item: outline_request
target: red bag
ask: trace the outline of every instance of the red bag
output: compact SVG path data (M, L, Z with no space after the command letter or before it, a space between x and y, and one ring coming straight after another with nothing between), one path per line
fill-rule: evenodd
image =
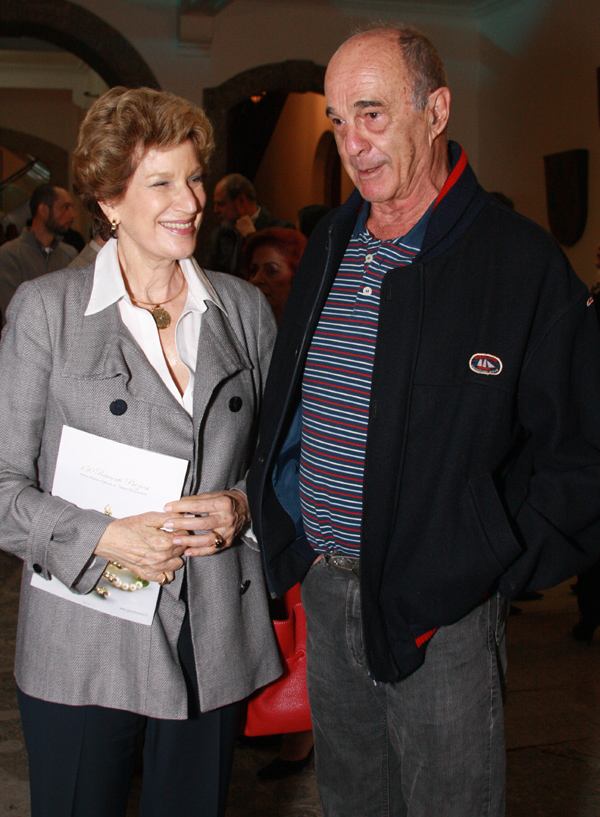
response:
M300 596L300 587L298 583L285 594L284 601L287 619L273 621L276 635L283 658L284 672L278 679L254 693L248 702L244 735L249 736L257 736L305 731L312 729L306 682L306 619Z

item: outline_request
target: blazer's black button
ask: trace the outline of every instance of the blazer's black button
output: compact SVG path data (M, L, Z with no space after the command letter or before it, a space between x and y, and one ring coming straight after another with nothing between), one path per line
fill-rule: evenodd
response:
M258 463L262 466L265 462L265 456L261 454L257 458Z
M235 396L230 399L229 403L229 407L232 412L237 412L241 409L243 400L239 396Z
M251 581L250 580L246 580L240 585L239 590L239 594L242 595L247 591L251 583Z
M118 416L122 415L126 412L128 407L126 401L119 399L117 399L110 404L110 410L112 414Z
M42 568L40 564L36 563L34 563L32 567L33 567L33 569L37 574L41 574L42 572Z

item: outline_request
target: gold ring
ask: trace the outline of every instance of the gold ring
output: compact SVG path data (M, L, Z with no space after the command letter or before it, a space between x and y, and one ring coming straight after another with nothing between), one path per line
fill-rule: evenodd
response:
M224 545L224 540L220 533L219 533L215 531L215 540L214 545L215 549L219 549L223 547Z
M162 586L169 582L168 581L166 574L163 571L162 578L158 583Z

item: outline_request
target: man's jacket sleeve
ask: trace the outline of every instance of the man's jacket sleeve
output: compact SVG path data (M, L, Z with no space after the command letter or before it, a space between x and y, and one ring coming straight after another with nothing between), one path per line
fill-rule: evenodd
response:
M500 589L509 598L525 587L540 589L552 586L585 568L600 557L600 341L595 311L589 298L580 290L530 348L523 363L518 398L519 417L523 432L520 453L513 462L507 482L511 487L506 499L520 539L526 548L516 563L502 578Z

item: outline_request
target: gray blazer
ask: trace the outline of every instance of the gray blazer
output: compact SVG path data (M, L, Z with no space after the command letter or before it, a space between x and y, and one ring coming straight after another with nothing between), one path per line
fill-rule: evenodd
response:
M56 272L21 285L11 302L0 344L0 509L0 546L24 560L16 654L16 680L23 692L45 700L74 705L95 704L162 718L181 719L187 716L186 691L176 647L185 609L180 593L185 572L188 584L188 600L202 711L242 699L280 674L281 666L271 624L258 547L242 537L233 547L209 556L190 558L171 584L163 588L151 627L100 614L29 586L32 572L57 577L75 593L91 593L107 563L92 553L110 518L94 511L81 510L50 493L63 424L127 444L190 460L183 495L243 486L254 444L261 398L276 327L268 303L257 289L230 275L208 273L226 311L210 302L201 322L192 419L174 399L120 319L116 305L84 318L93 282L93 266ZM128 409L119 416L110 412L114 400L124 400Z

